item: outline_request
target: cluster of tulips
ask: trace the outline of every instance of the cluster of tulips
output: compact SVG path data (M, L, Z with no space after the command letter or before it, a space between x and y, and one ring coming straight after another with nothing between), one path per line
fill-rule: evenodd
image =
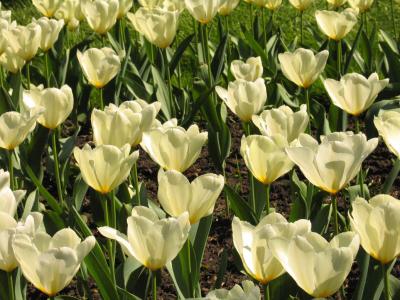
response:
M265 28L264 8L270 10L273 25L273 15L282 4L281 0L248 0L252 28L255 6L263 18L261 38L252 31L257 56L238 57L231 60L235 39L230 36L228 23L225 47L213 47L208 30L214 17L226 18L239 6L240 0L139 0L140 8L131 0L31 0L43 17L24 26L11 20L11 11L0 10L0 72L1 102L0 129L1 166L0 175L0 271L0 296L11 300L27 298L22 276L39 290L53 299L78 275L86 284L90 276L94 279L103 299L140 299L129 286L131 279L140 290L140 297L147 297L152 279L152 296L156 300L161 270L167 268L180 298L203 299L199 280L201 265L217 199L224 193L229 218L232 212L232 232L234 248L240 258L242 270L249 278L230 290L215 288L204 299L261 299L289 299L276 296L285 290L288 282L296 283L294 297L306 294L315 298L328 298L337 293L345 299L344 283L356 259L366 259L361 281L366 282L370 255L382 271L379 276L380 290L387 300L396 295L390 272L400 252L400 201L390 195L390 189L400 169L396 161L386 189L370 198L362 163L378 146L378 137L369 138L362 131L362 115L372 107L382 91L389 86L389 78L381 79L375 71L367 77L343 67L343 40L361 18L360 33L368 20L366 14L374 1L348 0L350 8L343 9L346 0L327 0L334 10L317 10L314 17L321 32L336 43L336 78L323 77L330 55L328 50L314 51L303 47L303 14L311 4L312 0L290 0L290 4L301 13L300 47L279 52L272 60L263 52L271 48ZM198 59L201 65L204 94L184 108L200 106L198 110L207 122L208 133L195 124L179 118L180 105L176 94L182 94L174 84L176 78L181 88L181 65L169 47L177 40L179 17L185 10L193 17ZM246 202L227 184L229 174L225 174L224 146L230 147L230 138L223 140L227 111L242 123L244 134L241 140L240 153L249 172L250 194ZM79 129L71 143L62 138L67 120L78 114L77 94L81 88L67 82L68 63L75 58L82 74L80 81L95 91L87 100L90 113L92 140L81 147L76 146ZM269 89L273 76L266 77L266 63L275 60L283 78L297 88L297 94L304 97L299 105L269 105ZM390 151L400 159L400 109L383 109L377 111L372 124ZM303 200L304 213L286 218L270 203L271 185L284 176L290 179L291 196ZM139 146L159 167L157 178L157 201L150 200L138 175ZM218 149L220 174L206 173L190 181L184 173L198 160L208 140L210 149ZM310 94L311 86L321 79L336 119L331 125L324 115L325 124L318 124ZM143 79L144 89L155 94L147 99L119 99L128 68L136 77L153 75L153 87ZM66 51L67 65L58 79L49 61L62 33L67 42ZM100 38L101 48L71 45L71 35L84 25ZM146 52L142 70L132 62L131 45L127 40L125 19L129 20L135 31L135 43ZM47 156L46 173L29 165L27 155L38 142L34 136L44 130L43 151L35 159L41 162ZM86 193L91 203L101 207L101 221L89 224L81 210ZM322 229L315 225L315 199L320 193L325 197L317 213L323 223ZM338 206L340 196L346 202L345 191L356 180L350 205ZM43 82L34 78L31 68L43 61ZM45 185L44 174L54 175L55 197ZM337 120L352 115L355 125L354 133ZM113 104L105 93L107 85L118 89ZM146 288L139 280L144 273L149 274ZM139 92L130 86L125 89L136 97ZM226 65L226 89L221 76ZM296 169L302 171L304 182L297 177ZM183 41L182 50L190 44L191 39ZM219 66L216 58L220 52L223 58ZM49 133L52 142L47 146Z

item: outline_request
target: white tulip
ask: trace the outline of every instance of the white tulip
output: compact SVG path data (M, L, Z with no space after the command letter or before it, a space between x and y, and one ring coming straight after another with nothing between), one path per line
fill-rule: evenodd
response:
M374 124L379 134L383 139L386 145L392 153L394 153L400 159L400 111L394 110L388 110L386 111L381 111L378 116L374 118Z
M41 27L41 36L40 49L46 52L51 49L57 40L58 40L59 34L62 29L64 25L64 21L63 20L59 20L49 19L47 17L43 17L34 22L37 24Z
M322 10L323 11L317 10L315 13L316 20L318 25L321 31L331 39L338 41L344 38L352 29L357 22L357 15L353 9L346 9L341 12Z
M232 61L230 68L232 74L237 80L256 81L257 79L262 77L263 73L263 69L261 57L251 57L246 60L246 62L240 60L236 60Z
M101 35L105 35L116 23L119 11L119 0L81 0L81 8L83 15L84 15L89 26L93 31Z

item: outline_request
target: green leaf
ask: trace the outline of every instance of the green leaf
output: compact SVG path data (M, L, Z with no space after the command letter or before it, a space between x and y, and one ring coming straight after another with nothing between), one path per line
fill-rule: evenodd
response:
M161 104L161 109L166 119L168 119L168 120L172 118L172 99L169 99L168 87L167 86L158 69L153 66L151 66L151 70L154 82L156 89L156 95L157 99Z
M2 86L1 88L0 86L0 114L2 114L9 111L15 111L16 109L16 108L11 98L6 89Z
M355 51L357 50L361 35L362 35L363 29L363 24L361 23L358 30L356 37L353 42L350 52L346 60L344 68L343 73L346 74L349 68L353 58ZM368 41L368 38L367 39Z
M228 35L224 35L214 54L214 56L211 63L211 68L215 83L216 82L218 82L219 78L220 77L225 65L225 55L228 42Z
M187 36L178 46L175 51L169 64L170 72L172 74L174 73L176 68L178 65L178 64L182 58L184 53L188 47L189 47L194 36L194 34L190 34L192 35Z
M244 221L246 221L254 225L257 224L257 219L252 210L246 201L233 189L226 184L225 183L224 191L228 197L229 205L230 208L233 212L235 216Z
M77 211L80 211L84 198L88 190L88 186L80 174L76 177L74 184L73 191L73 195L72 197L74 205Z
M140 300L142 299L130 293L126 290L122 289L119 287L117 287L118 294L122 297L121 298L128 300Z
M227 269L228 260L228 256L226 248L224 248L223 251L220 256L219 264L219 269L217 274L217 278L214 285L213 289L217 289L221 288L221 285L223 281L223 279Z

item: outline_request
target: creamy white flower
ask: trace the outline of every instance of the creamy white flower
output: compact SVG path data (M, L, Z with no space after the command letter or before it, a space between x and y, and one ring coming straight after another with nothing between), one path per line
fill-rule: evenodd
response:
M37 23L33 22L25 26L17 25L19 26L12 27L5 31L7 38L11 41L8 46L9 46L9 52L20 57L22 59L29 62L34 58L37 53L40 46L41 40L41 27Z
M81 10L86 19L87 22L92 30L97 33L103 35L107 33L116 23L119 11L119 0L81 0Z
M246 280L241 283L242 287L237 284L230 290L223 289L219 289L209 292L205 298L207 300L237 300L241 299L252 300L261 300L261 295L260 290L258 286L254 285L254 283L248 280Z
M386 145L392 153L394 153L400 159L400 111L394 110L388 110L386 111L381 111L378 116L374 118L374 124L379 134L383 138Z
M352 8L359 11L359 13L363 13L369 10L371 7L374 1L375 0L348 0L348 2L351 7Z
M53 17L55 13L61 5L63 1L64 0L32 0L33 5L37 8L40 13L49 18L51 18Z
M227 0L184 0L186 7L186 8L191 15L199 22L203 24L207 24L212 21L212 20L217 13L219 9Z
M25 190L20 190L12 191L10 187L10 174L2 169L0 169L0 212L7 214L12 217L16 214L18 206L24 196L25 196L26 192Z
M238 80L240 79L248 81L256 81L257 79L262 77L263 73L263 69L261 57L251 57L246 60L246 62L240 60L236 60L232 61L230 68L232 75Z
M289 0L290 4L298 10L302 12L303 11L307 9L313 2L313 0Z
M331 39L338 41L344 38L352 29L357 22L357 16L353 9L346 9L341 12L322 10L317 10L315 13L316 20L319 27L321 31Z
M240 1L241 0L228 0L223 4L221 5L218 11L218 12L220 15L225 16L230 15L237 6L239 5Z
M41 36L40 49L46 52L51 49L57 40L58 40L59 34L62 29L64 25L64 21L63 20L59 20L49 19L47 17L43 17L35 21L41 28Z

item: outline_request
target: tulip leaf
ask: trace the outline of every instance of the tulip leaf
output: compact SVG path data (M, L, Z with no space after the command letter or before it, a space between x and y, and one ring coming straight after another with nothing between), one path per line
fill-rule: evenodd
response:
M228 261L228 256L226 248L224 248L220 256L219 264L219 269L217 274L217 278L214 285L213 289L217 289L221 288L221 287L225 273L226 273Z
M0 114L11 111L15 111L16 109L16 108L10 96L4 87L0 87Z
M225 65L225 55L228 42L228 35L224 35L224 36L221 40L221 41L216 50L214 56L212 60L211 65L212 74L214 78L214 82L218 82L219 78L220 77Z
M251 208L245 200L233 189L226 184L225 183L224 190L224 191L228 197L229 202L229 206L230 208L237 217L243 221L246 221L254 225L258 224L257 223L257 218Z
M386 59L388 71L390 82L400 82L400 54L396 53L392 50L387 42L380 42L380 45L382 49Z
M130 293L126 290L122 289L119 287L117 287L118 294L122 297L121 298L128 300L140 300L142 299Z
M166 119L168 119L168 120L172 118L172 108L173 102L172 104L173 99L170 99L167 86L158 69L153 66L151 66L151 70L154 82L156 89L156 95L157 99L161 104L161 109Z
M184 53L188 47L189 47L194 36L194 34L190 34L192 35L187 36L177 47L173 55L169 64L170 72L172 75L175 71L175 70L182 58Z
M73 190L73 196L72 196L74 207L75 205L76 210L80 210L84 199L89 187L83 179L81 175L78 175L75 180Z
M257 55L261 57L264 66L268 66L268 58L262 46L255 40L253 36L250 32L246 32L245 34L244 32L244 38L241 38L247 45L251 47L251 48L255 53Z
M355 53L358 47L359 41L360 43L360 38L363 32L363 24L361 23L358 30L356 37L353 42L349 55L347 57L344 68L343 73L346 74L349 68Z

